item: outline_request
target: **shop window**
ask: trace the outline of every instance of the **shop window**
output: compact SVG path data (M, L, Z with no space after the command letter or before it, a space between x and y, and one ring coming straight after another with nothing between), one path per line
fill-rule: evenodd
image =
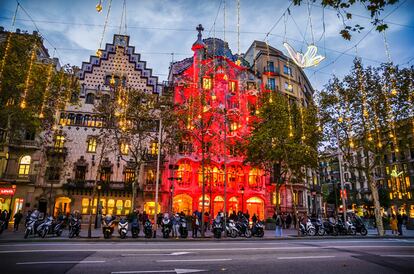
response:
M212 88L212 79L207 77L204 77L203 80L203 89L207 90L211 90Z
M154 170L150 169L146 171L146 176L145 181L147 185L154 185L155 183L155 174Z
M88 104L94 104L95 97L93 93L88 93L86 96L86 98L85 103Z
M101 198L100 201L100 207L102 211L102 214L105 215L106 215L107 210L106 212L107 205L106 207L107 203L106 205L106 200L105 198Z
M113 199L108 199L107 208L107 214L111 214L112 215L114 210L115 204L115 200Z
M128 155L129 151L129 145L126 143L121 143L120 147L120 151L122 155Z
M89 198L83 198L82 201L82 214L87 214L88 212L89 202Z
M91 153L95 153L96 151L97 145L97 141L96 137L90 137L88 141L87 148L87 152Z
M56 148L60 148L60 149L64 147L65 137L62 135L57 135L56 137L55 135L55 140L54 147Z
M135 171L131 168L126 168L124 171L124 182L127 183L132 183L135 179Z
M123 201L121 200L117 200L116 203L116 213L117 215L121 215L122 214L123 206Z
M130 213L132 204L131 205L131 200L125 200L124 205L124 214L127 215Z
M19 162L19 166L18 175L21 176L27 176L29 174L31 161L31 156L27 155L22 157L21 158Z
M158 153L158 142L153 141L151 144L150 149L150 154L155 155L159 154Z
M228 88L229 92L234 94L235 92L236 94L237 88L237 82L235 81L229 81L228 84Z

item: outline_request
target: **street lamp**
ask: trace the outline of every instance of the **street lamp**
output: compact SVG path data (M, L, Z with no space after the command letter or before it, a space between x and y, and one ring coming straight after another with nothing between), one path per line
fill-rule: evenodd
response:
M244 190L245 192L244 186L241 187L242 201L242 213L244 213Z
M97 184L98 195L96 208L95 221L95 229L99 228L98 227L98 221L99 211L101 210L100 207L100 197L101 189L102 187L100 183Z
M9 212L9 216L13 216L12 211L12 203L15 193L16 189L16 185L14 183L12 186L13 191L10 199Z

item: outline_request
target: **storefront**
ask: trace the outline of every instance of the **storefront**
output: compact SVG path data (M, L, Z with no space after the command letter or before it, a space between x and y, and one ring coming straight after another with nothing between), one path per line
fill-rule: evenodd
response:
M12 214L14 214L15 213L13 209L16 208L18 209L20 207L20 199L14 199L14 196L16 191L16 187L17 186L13 185L10 187L4 187L0 188L0 208L2 211L7 210L9 213L11 208L13 210ZM17 201L17 207L13 204L13 200Z

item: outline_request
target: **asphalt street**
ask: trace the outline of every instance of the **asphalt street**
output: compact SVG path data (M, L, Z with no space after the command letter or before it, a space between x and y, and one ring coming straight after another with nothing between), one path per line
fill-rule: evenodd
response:
M109 242L50 242L4 243L0 244L0 272L5 274L12 273L111 273L115 274L142 273L290 273L377 273L414 273L414 239L325 239L323 240L251 241L167 242Z

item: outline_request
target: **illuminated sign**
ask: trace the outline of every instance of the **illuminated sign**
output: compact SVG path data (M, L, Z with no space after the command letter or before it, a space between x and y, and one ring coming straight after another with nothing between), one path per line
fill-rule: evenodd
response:
M0 195L14 195L15 191L15 189L13 188L0 188Z

